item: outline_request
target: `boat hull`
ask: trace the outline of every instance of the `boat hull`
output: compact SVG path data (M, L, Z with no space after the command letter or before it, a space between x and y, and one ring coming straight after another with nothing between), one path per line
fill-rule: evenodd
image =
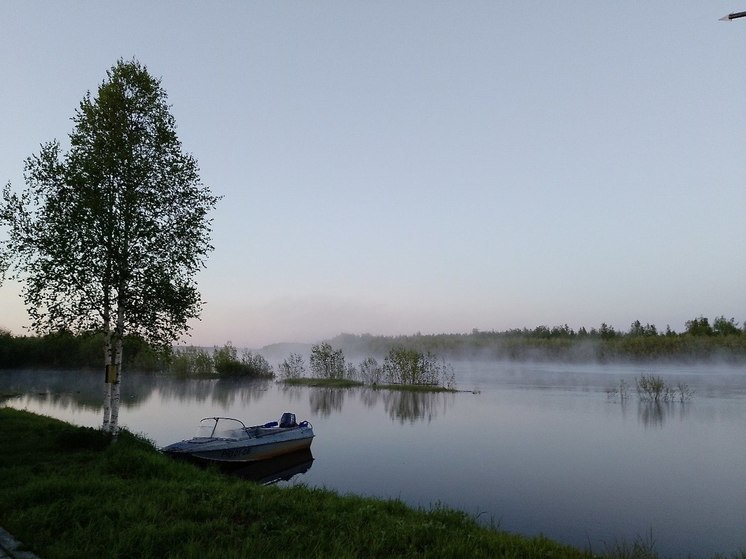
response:
M215 439L211 440L197 439L187 440L172 444L162 449L165 454L179 458L188 458L202 461L231 462L245 463L266 460L287 454L310 449L314 435L311 427L299 427L263 437L235 440Z

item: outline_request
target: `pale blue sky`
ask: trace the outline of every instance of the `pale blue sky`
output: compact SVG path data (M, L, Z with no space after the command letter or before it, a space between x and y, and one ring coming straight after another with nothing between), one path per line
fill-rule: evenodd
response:
M681 331L686 320L701 315L746 319L746 210L746 170L742 159L746 143L746 20L719 22L721 15L746 8L745 2L701 0L652 1L374 2L30 2L0 2L0 180L21 189L23 160L51 138L66 140L74 111L87 89L94 91L118 58L136 57L163 80L185 149L198 159L204 183L224 197L214 215L214 251L198 281L207 304L189 342L257 347L278 341L315 341L341 333L407 334L535 327L541 324L598 327L603 321L625 331L634 319ZM0 327L20 334L26 319L16 283L0 287Z

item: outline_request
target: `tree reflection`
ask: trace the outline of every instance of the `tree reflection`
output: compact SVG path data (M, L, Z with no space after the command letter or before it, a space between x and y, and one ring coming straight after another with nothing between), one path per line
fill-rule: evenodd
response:
M429 422L438 415L440 411L445 412L448 404L453 403L454 393L435 392L391 391L386 391L383 395L384 407L392 420L397 420L401 423L414 423L425 419Z
M640 401L638 405L638 420L646 428L662 428L669 417L677 410L679 411L679 420L683 419L688 414L688 406L684 403L671 402L649 401Z
M199 403L203 403L211 400L214 388L218 381L215 379L191 379L187 380L183 379L168 377L162 377L158 387L159 397L164 400L172 399L181 402L193 401Z
M665 414L664 405L657 401L641 401L638 406L638 419L646 428L661 427L663 426L665 419Z
M430 421L440 413L445 412L447 408L454 400L455 394L447 392L427 392L378 389L368 387L357 389L321 388L317 387L311 389L309 398L312 412L327 418L333 412L341 412L343 406L346 393L358 394L360 402L368 408L374 408L382 402L386 412L392 420L397 420L402 423L408 422L412 423L424 420Z
M227 407L232 405L237 401L245 405L259 401L267 392L271 381L267 380L253 380L249 381L243 380L221 379L215 383L212 395L212 403L221 405Z
M214 379L187 379L155 374L129 373L130 381L123 386L121 406L130 410L149 405L154 401L158 405L171 401L186 404L196 404L227 408L239 404L245 407L260 400L275 386L270 380ZM430 421L445 410L454 400L454 393L402 391L370 388L311 388L279 384L275 385L287 402L299 401L309 390L310 408L313 414L327 417L334 413L341 413L346 395L358 396L362 404L370 409L382 405L387 415L393 420L412 423L425 420ZM33 404L67 410L78 409L95 412L100 410L104 376L96 371L26 371L1 371L0 376L0 389L6 392L22 394L23 401Z
M310 391L310 405L312 413L327 417L333 412L341 412L343 404L346 389L339 389L317 388Z
M211 403L228 407L236 402L248 404L259 400L268 392L271 380L184 379L153 374L131 373L129 377L131 381L125 384L122 391L122 406L130 410L138 408L155 395L162 401L175 400L183 402ZM94 371L11 371L2 373L0 377L0 385L4 391L22 394L29 403L51 404L62 409L77 408L93 411L99 410L101 406L101 395L103 388L103 373L99 374Z
M305 388L302 387L285 383L278 383L277 385L282 393L288 400L288 402L295 402L299 401Z
M22 394L27 402L35 404L51 404L62 409L79 408L91 411L99 410L102 402L103 380L103 373L98 374L94 371L41 371L20 370L16 371L3 371L0 380L3 391Z
M383 392L380 390L374 389L365 389L360 392L360 400L366 407L371 408L377 405L381 399Z

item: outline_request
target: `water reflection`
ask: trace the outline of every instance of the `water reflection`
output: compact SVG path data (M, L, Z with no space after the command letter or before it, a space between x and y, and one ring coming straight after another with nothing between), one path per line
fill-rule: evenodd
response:
M300 401L301 398L305 389L299 386L283 383L278 383L277 387L278 386L281 392L285 397L287 401L291 403Z
M454 403L454 393L397 391L376 389L368 387L347 389L291 386L266 380L214 379L184 379L164 375L131 373L126 378L122 386L122 407L131 411L146 405L153 399L161 405L167 402L193 403L226 409L237 406L246 407L259 401L275 386L291 406L307 393L311 412L317 416L326 417L343 411L345 397L357 398L367 409L382 405L390 419L401 422L431 421ZM66 410L75 409L95 412L100 409L103 398L103 386L100 375L94 371L75 372L71 371L4 371L1 380L5 390L22 394L25 403Z
M103 381L103 377L90 372L76 374L72 372L41 372L26 370L24 371L2 371L2 378L3 390L12 393L23 394L26 401L33 402L49 403L62 408L76 407L91 410L99 409L103 400L103 382L98 382L99 390L92 390L92 380L97 379Z
M407 422L412 423L426 419L429 423L441 410L444 414L448 404L452 404L455 397L454 393L432 392L386 391L383 395L384 406L391 420L397 420L401 423Z
M429 422L441 413L445 413L447 407L454 402L455 394L442 392L419 392L378 389L366 387L362 388L323 388L315 387L310 389L309 400L312 413L328 418L332 413L341 413L347 395L354 396L367 408L373 408L382 404L386 412L392 420L397 420L401 423L407 422L412 423L425 420Z
M268 380L254 380L250 381L218 379L182 379L161 375L133 373L126 377L122 385L122 407L132 411L146 404L153 397L161 403L173 400L186 403L208 404L223 408L239 404L245 406L258 401L265 396L273 383ZM52 371L4 371L0 379L4 391L23 394L23 401L33 404L49 405L62 409L80 409L94 412L101 408L104 388L102 376L94 372Z
M330 416L332 412L341 412L342 410L346 389L313 388L310 393L309 400L312 413L325 417Z
M249 464L242 464L238 466L234 463L230 464L218 464L219 469L225 473L261 484L268 485L290 480L307 472L313 464L314 459L310 448L301 451Z
M246 405L258 401L265 396L271 385L271 381L263 380L244 381L229 379L205 379L187 380L168 377L161 377L158 386L159 395L162 401L172 399L182 402L188 402L207 403L224 408L232 406L237 403Z
M684 419L688 413L689 407L686 403L664 402L656 401L640 401L638 404L638 421L646 428L663 428L666 420L672 416L677 415L680 420Z

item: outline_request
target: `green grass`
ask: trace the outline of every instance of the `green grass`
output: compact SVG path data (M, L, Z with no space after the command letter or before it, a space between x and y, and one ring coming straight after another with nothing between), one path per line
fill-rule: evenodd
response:
M323 387L326 388L348 388L364 386L363 382L348 379L318 378L298 377L300 378L294 378L284 379L280 381L285 384L295 386Z
M370 387L374 389L392 390L412 392L458 392L458 390L438 385L418 384L377 384Z
M375 390L392 390L418 392L458 392L458 390L437 385L421 384L383 384L367 385L363 382L345 379L310 378L302 377L298 378L284 379L280 381L285 384L299 386L319 387L330 388L348 388L366 386Z
M540 537L531 539L482 527L464 513L438 508L428 511L416 511L395 500L384 501L341 495L322 489L265 487L172 460L158 453L150 443L123 431L114 445L98 430L75 427L57 420L3 407L0 411L0 484L0 524L39 556L48 559L168 557L190 558L395 557L591 557L585 553Z

